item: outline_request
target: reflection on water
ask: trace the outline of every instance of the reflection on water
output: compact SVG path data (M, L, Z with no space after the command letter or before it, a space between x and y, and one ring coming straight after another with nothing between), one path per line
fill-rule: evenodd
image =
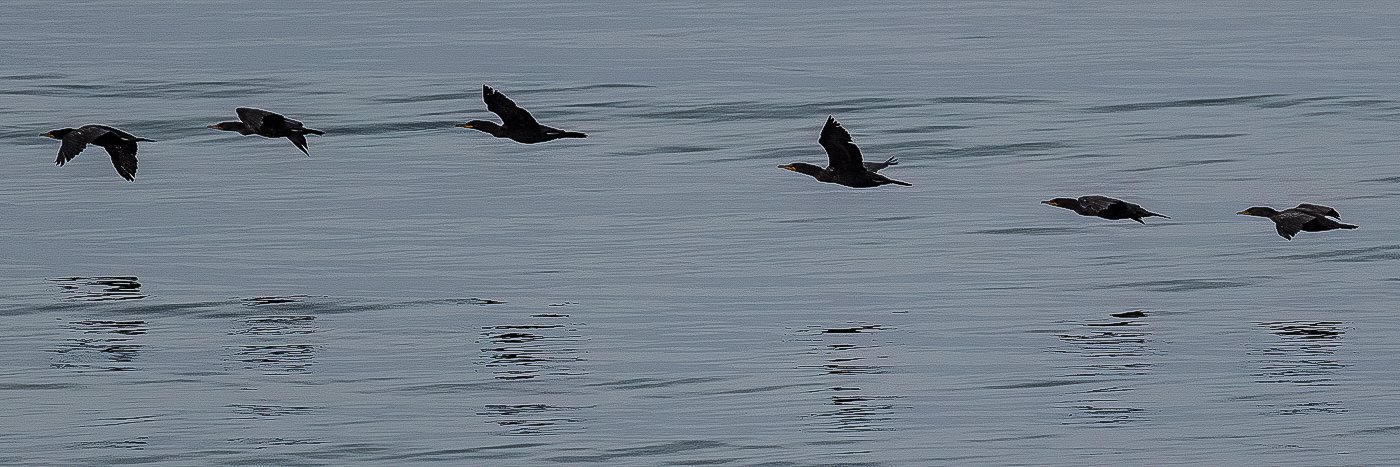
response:
M1282 384L1296 386L1298 399L1287 398L1292 393L1271 397L1278 400L1265 400L1262 405L1269 413L1279 415L1292 415L1348 412L1339 399L1318 400L1319 396L1336 393L1319 391L1315 388L1336 386L1336 374L1349 365L1335 358L1345 332L1342 322L1326 321L1315 322L1305 321L1287 321L1258 323L1280 339L1276 342L1251 349L1249 355L1257 359L1253 362L1259 366L1259 370L1251 375L1256 383L1271 385Z
M807 354L822 358L821 364L800 366L799 369L817 371L817 376L826 380L826 388L809 392L823 395L826 401L822 409L809 414L805 418L815 421L807 428L820 432L869 432L894 430L892 420L896 410L894 401L901 396L873 394L864 387L875 382L870 378L888 373L888 367L878 361L889 357L883 353L879 332L888 328L877 324L860 323L848 326L812 329L812 348Z
M1331 386L1335 384L1333 378L1337 371L1348 366L1334 358L1344 332L1341 322L1268 322L1260 324L1282 339L1278 342L1252 351L1251 355L1262 358L1256 361L1261 367L1261 371L1253 375L1258 383L1288 383L1304 386Z
M1146 320L1147 314L1142 309L1110 314L1111 319L1081 324L1075 331L1058 334L1061 345L1050 351L1079 356L1081 359L1062 368L1067 378L1084 379L1100 382L1088 390L1071 393L1072 398L1064 404L1072 409L1070 424L1114 424L1145 420L1142 408L1125 399L1134 389L1132 382L1149 374L1152 364L1146 358L1152 354Z
M83 320L70 322L68 326L69 331L77 335L64 340L57 349L49 350L56 354L52 366L56 368L76 368L118 371L129 371L139 369L133 365L144 345L134 343L135 337L147 334L148 328L146 321Z
M318 332L314 315L270 315L245 318L238 321L239 326L229 334L246 337L246 343L231 347L231 360L242 363L242 368L270 375L285 374L300 374L309 372L315 361L315 354L321 346L307 341L307 337Z
M146 297L140 290L141 285L136 277L126 276L100 276L98 277L72 277L51 279L63 292L68 300L93 301L112 301L141 299Z
M507 431L498 434L509 435L538 435L582 432L582 426L578 424L583 420L571 415L587 407L567 407L536 403L529 404L487 404L477 415L486 417Z
M255 297L242 299L242 303L248 306L260 306L296 303L302 302L311 297L307 295L290 295L288 296L269 296Z
M506 324L483 326L479 343L482 347L482 365L490 369L497 379L510 380L525 380L545 376L567 376L584 374L570 364L581 361L579 345L582 340L579 324L565 322L569 315L561 314L544 314L534 317L539 320L521 324Z
M98 449L96 450L110 449L143 450L148 444L148 437L144 436L140 436L130 439L118 439L99 441L79 442L71 443L66 446L70 449Z
M557 378L569 378L587 375L577 364L583 361L581 345L585 342L582 333L583 324L570 322L570 315L562 313L534 313L522 318L524 322L483 326L478 344L482 346L478 364L490 370L494 379L507 381L511 384L529 384L550 377L546 384L569 384L558 382ZM532 398L502 403L485 405L477 414L502 428L501 435L550 435L582 432L582 420L578 412L591 407L577 406L564 406L541 402Z
M236 414L247 416L254 418L273 418L291 415L305 415L314 413L323 407L301 406L289 406L269 404L231 404L227 406Z

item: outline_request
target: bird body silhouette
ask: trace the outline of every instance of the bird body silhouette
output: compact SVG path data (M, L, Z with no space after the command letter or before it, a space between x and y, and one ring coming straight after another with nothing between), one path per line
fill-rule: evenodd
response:
M226 121L208 127L223 131L232 131L244 135L257 135L272 138L288 138L300 151L309 156L305 134L324 135L323 131L304 127L302 122L287 118L277 113L255 108L240 107L235 109L240 121Z
M881 169L898 163L897 159L891 158L882 163L863 162L859 148L855 145L849 132L830 115L820 135L819 142L827 152L829 165L824 168L812 164L797 162L779 166L780 168L809 175L822 182L833 183L855 188L869 188L889 184L911 186L911 184L889 178L876 172Z
M1100 195L1087 195L1076 198L1055 198L1050 200L1042 201L1043 204L1069 209L1083 216L1094 216L1112 220L1130 219L1140 223L1145 224L1143 217L1161 217L1170 219L1170 217L1149 211L1137 204L1131 203L1118 199Z
M154 140L137 137L121 130L106 125L90 124L75 128L65 128L53 130L41 135L62 141L55 164L61 166L70 161L85 149L88 144L96 145L104 148L109 154L118 174L128 181L133 181L137 170L137 142L154 142Z
M1250 207L1236 214L1269 218L1275 223L1277 233L1284 238L1290 240L1301 231L1316 232L1339 229L1357 229L1357 225L1342 223L1332 218L1340 218L1339 212L1330 207L1307 203L1303 203L1295 207L1279 211L1269 207L1259 206Z
M523 144L533 144L563 138L586 138L586 134L580 132L566 131L540 124L531 114L503 94L487 85L483 85L483 99L487 105L488 110L498 115L502 120L502 124L481 120L473 120L457 126L484 132L499 138L507 138Z

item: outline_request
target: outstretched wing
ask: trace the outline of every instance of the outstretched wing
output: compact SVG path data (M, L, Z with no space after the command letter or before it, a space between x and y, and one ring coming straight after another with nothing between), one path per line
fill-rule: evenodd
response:
M273 112L255 108L243 108L241 107L236 109L239 118L246 126L255 131L261 131L291 128L302 128L302 123L296 120L288 119L281 115Z
M1276 224L1276 229L1280 236L1290 239L1300 231L1309 222L1321 216L1306 212L1287 210L1271 217Z
M1307 203L1302 203L1292 209L1294 209L1317 215L1318 216L1330 216L1336 218L1340 218L1339 213L1333 208L1322 205Z
M87 144L91 143L102 137L110 134L113 130L109 127L102 125L85 125L63 136L56 163L58 165L63 165L74 158L86 148Z
M307 141L304 135L298 133L293 134L288 134L287 137L293 144L305 154L309 156L309 153L307 147Z
M1093 215L1097 215L1111 209L1127 209L1126 202L1113 198L1099 195L1087 195L1077 198L1082 210Z
M532 115L503 94L489 86L483 85L483 98L488 110L498 115L503 120L503 126L527 129L540 126Z
M833 117L829 117L821 133L819 141L828 154L830 168L837 172L865 172L865 168L862 164L862 157L859 149L853 142L851 135Z
M104 147L111 157L113 164L120 176L129 181L134 181L134 177L137 170L137 141L123 138L113 133L108 133L94 140L94 144Z
M884 162L862 162L862 164L869 172L877 172L889 166L898 164L898 159L891 157Z

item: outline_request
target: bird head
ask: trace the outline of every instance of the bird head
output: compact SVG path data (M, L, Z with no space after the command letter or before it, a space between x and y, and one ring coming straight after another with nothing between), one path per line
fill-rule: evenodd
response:
M815 177L823 171L823 168L811 164L799 162L792 163L778 166L780 168L787 170L810 175Z
M52 130L43 134L38 135L44 137L55 139L61 139L67 134L75 130L72 128L65 128L61 129Z
M1242 215L1246 215L1262 217L1269 217L1279 213L1278 211L1270 207L1254 206L1236 213Z
M473 129L491 134L498 137L504 137L507 133L505 129L502 126L492 122L480 120L472 120L463 124L457 125L459 127Z

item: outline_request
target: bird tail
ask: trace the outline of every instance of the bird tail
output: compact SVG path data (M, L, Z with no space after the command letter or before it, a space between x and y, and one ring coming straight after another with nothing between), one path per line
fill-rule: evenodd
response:
M137 137L133 141L140 142L157 142L154 140L145 138Z
M579 132L566 131L562 131L555 134L560 138L586 138L587 136L586 134Z
M912 186L912 184L906 182L890 179L889 178L889 183L898 185L903 186Z
M1355 229L1359 227L1357 225L1347 224L1339 224L1338 228L1345 229Z
M888 166L897 165L899 164L898 159L895 157L890 157L883 163Z
M324 135L326 133L322 131L314 129L306 128L302 128L302 132L306 134L320 135Z
M1162 217L1167 219L1171 219L1171 217L1164 215L1156 213L1150 212L1148 212L1147 217L1153 217L1151 216Z

